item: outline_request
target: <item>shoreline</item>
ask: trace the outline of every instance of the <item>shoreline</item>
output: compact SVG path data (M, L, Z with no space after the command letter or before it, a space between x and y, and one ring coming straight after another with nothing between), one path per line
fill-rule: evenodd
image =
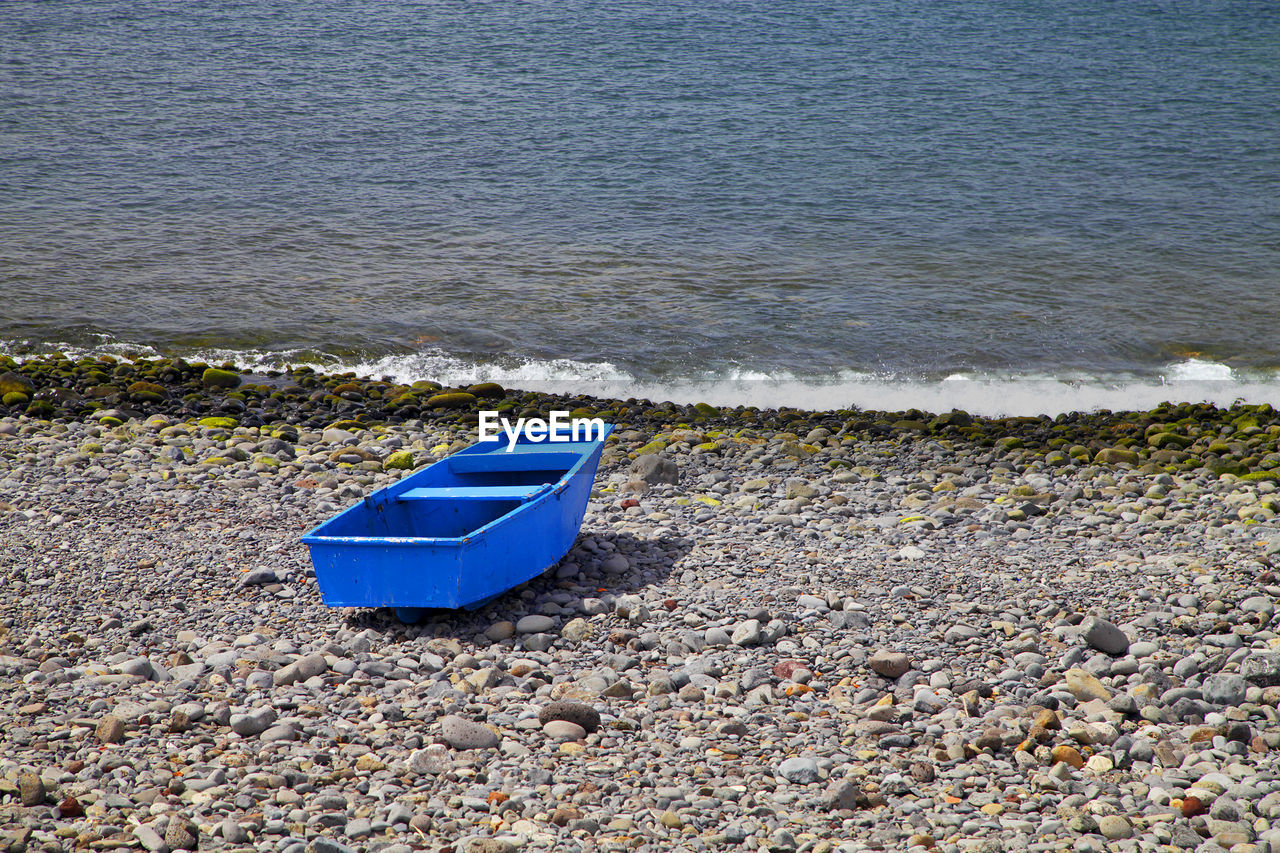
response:
M404 389L347 376L248 376L204 366L93 361L20 367L54 420L0 410L0 700L0 845L15 853L71 849L224 849L283 853L736 850L780 851L1192 849L1213 838L1222 848L1263 850L1280 843L1280 661L1276 450L1280 421L1270 407L1177 406L1150 412L991 420L958 414L715 410L529 394L493 387ZM321 603L300 534L371 491L475 440L476 407L513 412L585 407L619 424L605 451L579 543L557 567L473 613L438 612L407 626L382 611L328 609ZM673 484L635 460L657 453L677 466Z
M821 426L844 437L909 439L927 437L1014 449L1021 447L1049 454L1056 448L1082 460L1106 449L1137 452L1137 463L1151 463L1180 470L1202 466L1211 472L1261 475L1280 466L1280 416L1270 404L1163 403L1149 410L1073 412L1056 415L988 417L957 410L939 414L919 410L881 411L852 408L821 411L788 408L728 407L521 391L490 382L449 388L426 380L403 384L345 373L328 376L308 367L254 374L228 363L215 366L181 359L134 359L112 356L72 358L40 357L19 363L0 354L0 406L0 416L113 420L160 415L182 418L227 417L242 426L294 425L317 427L350 419L362 425L395 424L417 419L429 423L478 426L478 410L542 417L555 408L613 418L621 428L684 424L706 430L811 428Z

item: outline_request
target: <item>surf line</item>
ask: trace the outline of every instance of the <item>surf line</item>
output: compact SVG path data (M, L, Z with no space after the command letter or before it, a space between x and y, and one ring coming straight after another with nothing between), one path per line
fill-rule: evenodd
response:
M494 410L481 410L479 414L479 442L499 441L504 433L509 440L504 452L512 452L518 439L523 435L527 441L535 443L547 442L576 442L602 439L606 432L606 426L602 418L590 418L572 417L570 411L550 410L548 421L541 418L519 418L513 423Z

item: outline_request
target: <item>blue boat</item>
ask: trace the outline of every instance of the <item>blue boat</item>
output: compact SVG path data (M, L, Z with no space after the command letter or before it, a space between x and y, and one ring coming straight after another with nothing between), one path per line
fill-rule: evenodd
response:
M589 440L530 441L524 434L513 444L506 435L468 447L374 493L304 535L324 602L331 607L391 607L402 621L417 622L428 608L474 608L534 577L559 561L573 544L582 523L605 439L614 427L607 425L590 433ZM582 433L558 438L587 438Z

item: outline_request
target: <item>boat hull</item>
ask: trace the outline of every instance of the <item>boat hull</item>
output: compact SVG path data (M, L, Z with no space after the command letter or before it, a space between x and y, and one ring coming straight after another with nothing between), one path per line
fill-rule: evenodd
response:
M582 524L604 439L577 448L574 465L534 497L525 501L489 499L484 490L501 491L501 486L451 488L459 478L481 479L490 484L504 478L535 482L542 472L496 472L483 466L506 465L520 469L519 453L503 454L501 449L475 452L478 444L373 494L305 535L324 603L336 607L391 607L408 617L425 608L460 608L476 606L533 578L558 562L571 549ZM540 451L557 449L555 443L532 449L516 444L527 460L551 458ZM430 472L459 458L450 477ZM473 501L447 499L458 492L482 493ZM411 499L421 492L429 495L426 508ZM423 536L438 529L459 535ZM429 496L445 495L435 502ZM424 482L437 484L418 488Z

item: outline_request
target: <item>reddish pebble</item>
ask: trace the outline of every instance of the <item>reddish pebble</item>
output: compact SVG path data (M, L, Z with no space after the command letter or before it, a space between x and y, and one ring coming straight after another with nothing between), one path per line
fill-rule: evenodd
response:
M71 818L81 817L85 814L83 807L77 799L71 796L67 796L59 805L59 811L62 817Z
M796 670L806 668L805 664L798 660L784 660L774 665L773 670L774 675L779 678L789 680Z
M663 601L663 605L668 611L672 611L676 609L679 603L674 599L667 599Z
M1183 799L1181 810L1184 817L1189 818L1206 813L1206 809L1201 800L1195 796L1188 796Z
M635 499L625 499L620 503L621 508L626 509L640 506L639 501Z

